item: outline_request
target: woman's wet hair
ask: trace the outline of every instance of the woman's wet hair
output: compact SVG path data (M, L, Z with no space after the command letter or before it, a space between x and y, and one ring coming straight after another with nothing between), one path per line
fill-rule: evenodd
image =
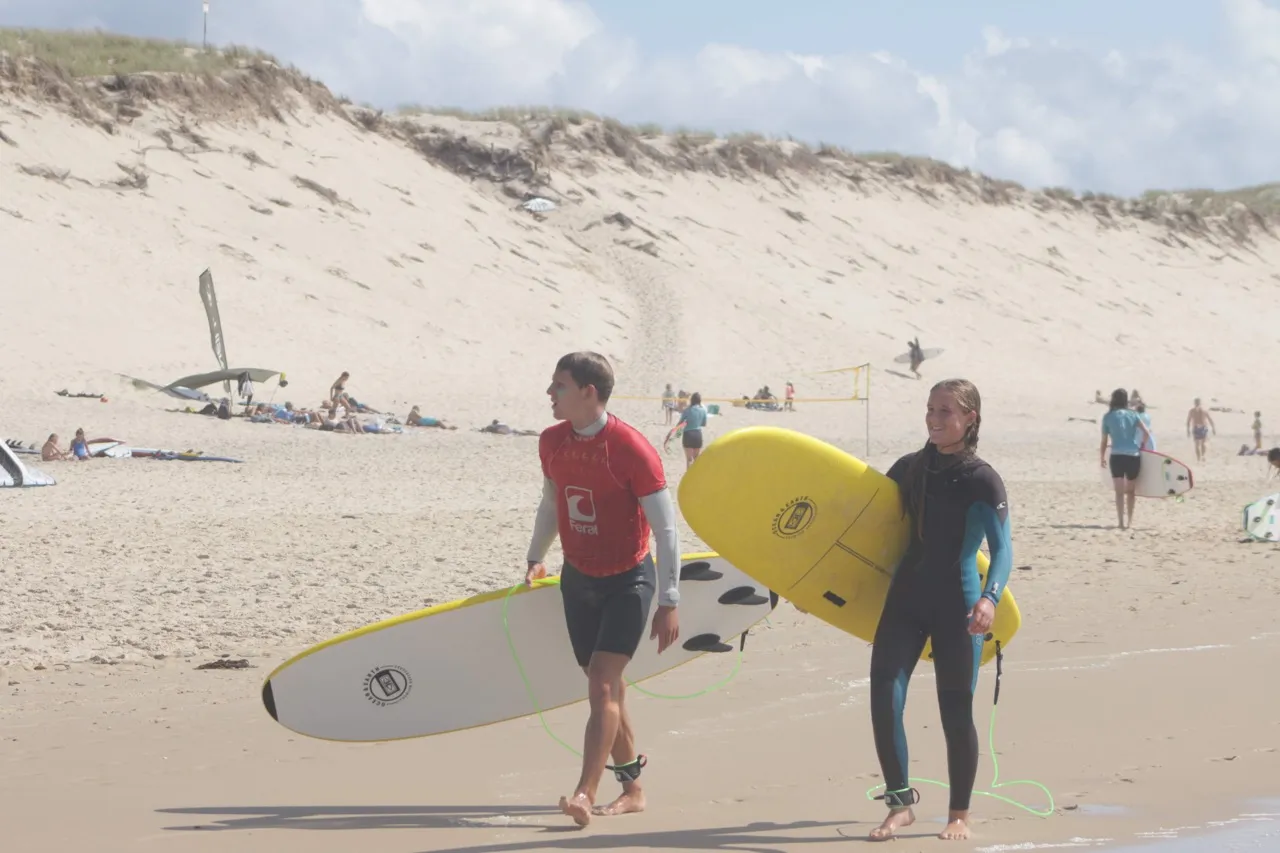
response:
M922 539L926 475L931 465L940 454L931 441L926 440L924 447L916 453L909 464L901 494L903 514L910 514L916 536ZM963 379L949 379L936 383L930 392L949 391L962 411L966 414L972 412L976 414L974 422L967 427L963 439L964 448L958 453L953 455L961 458L975 455L979 443L981 420L981 398L977 387L970 381Z
M1109 406L1110 410L1127 409L1128 407L1129 397L1128 392L1124 389L1118 388L1112 392Z
M1267 456L1268 462L1275 464L1276 463L1280 462L1280 447L1274 447L1268 451Z
M700 405L702 401L701 397L700 392L694 392L690 398L690 405Z

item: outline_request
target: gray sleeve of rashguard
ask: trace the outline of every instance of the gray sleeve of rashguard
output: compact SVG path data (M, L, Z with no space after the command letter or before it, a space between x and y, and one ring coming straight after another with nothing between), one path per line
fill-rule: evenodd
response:
M663 606L676 607L680 601L679 585L680 557L678 534L675 516L675 510L669 489L663 489L639 499L641 507L655 536L658 603Z
M534 526L527 558L529 562L543 562L558 533L558 523L555 485L552 480L544 476L542 496L536 513Z

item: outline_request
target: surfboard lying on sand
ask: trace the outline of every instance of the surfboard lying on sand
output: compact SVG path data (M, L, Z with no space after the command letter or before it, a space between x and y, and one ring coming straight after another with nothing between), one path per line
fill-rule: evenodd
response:
M695 534L745 573L809 613L867 642L873 641L892 575L906 550L911 522L901 514L898 488L894 481L838 448L802 433L772 426L754 426L728 432L707 447L682 478L678 494L681 511ZM1005 648L1021 626L1021 615L1011 588L1005 588L983 651L983 664L996 655L995 639ZM980 550L977 559L979 574L985 579L990 561ZM931 643L926 645L921 658L932 659Z
M558 576L535 584L481 594L379 622L320 643L284 662L269 675L262 688L263 706L276 721L299 734L336 741L384 741L433 735L497 723L585 700L587 682L573 655L565 625ZM632 683L650 678L708 652L732 652L745 640L745 632L771 612L779 599L714 553L685 554L681 567L680 640L660 655L647 632L625 675Z
M1142 450L1140 454L1141 461L1139 475L1136 481L1135 495L1141 497L1160 498L1178 496L1193 489L1194 481L1191 469L1183 463L1163 453L1156 451ZM1103 481L1110 487L1114 485L1108 465L1101 468Z
M1243 516L1243 526L1246 534L1255 539L1265 541L1280 541L1280 515L1278 515L1277 506L1280 502L1280 493L1275 493L1264 497L1244 507Z
M925 360L937 357L945 351L940 348L922 348L921 352ZM911 360L911 354L908 352L894 358L894 363L909 364Z

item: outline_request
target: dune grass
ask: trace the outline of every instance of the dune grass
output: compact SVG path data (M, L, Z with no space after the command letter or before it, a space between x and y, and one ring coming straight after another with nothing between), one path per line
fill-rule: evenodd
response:
M237 69L254 62L270 62L284 70L285 66L270 54L257 49L234 45L205 49L185 41L137 37L95 30L49 30L0 27L0 53L16 58L29 57L45 62L73 78L94 78L145 73L214 74ZM550 121L561 127L597 127L609 132L616 148L618 138L628 142L669 137L680 150L725 146L751 150L776 149L779 141L753 132L723 133L684 127L666 128L653 122L630 125L585 110L553 106L507 106L473 111L458 106L423 106L406 104L390 112L406 118L418 115L451 116L461 119L510 123L528 133L530 125ZM1130 202L1143 207L1165 205L1176 198L1181 206L1205 215L1225 214L1238 204L1267 218L1280 218L1280 182L1225 190L1194 188L1178 190L1149 190ZM791 151L780 158L794 166L813 167L818 158L859 162L889 170L888 174L930 182L941 180L952 182L965 170L928 158L881 151L853 152L825 142L812 148L788 136L784 138L803 151ZM1041 189L1042 196L1062 202L1120 203L1125 200L1106 194L1074 191L1060 186ZM975 176L998 189L1022 189L1016 183ZM347 104L347 98L324 90L328 98Z
M1142 200L1155 202L1161 198L1174 195L1186 198L1198 209L1206 213L1222 213L1238 203L1243 205L1249 209L1269 217L1280 216L1280 183L1265 184L1228 190L1215 190L1200 188L1177 190L1148 190L1142 195Z
M98 31L0 28L0 51L15 57L32 57L58 66L74 77L92 77L149 72L194 73L204 72L213 73L236 68L244 61L276 61L270 55L254 49L232 46L205 51L199 46L180 41L143 38Z

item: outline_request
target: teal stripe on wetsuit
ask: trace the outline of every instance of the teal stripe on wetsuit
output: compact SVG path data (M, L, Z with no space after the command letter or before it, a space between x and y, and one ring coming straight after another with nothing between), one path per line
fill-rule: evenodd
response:
M926 476L923 539L915 538L894 575L874 640L871 667L871 707L877 752L888 792L908 790L908 751L903 719L908 684L926 641L931 639L939 707L947 745L952 810L968 809L978 763L978 745L972 710L984 639L968 633L968 614L982 596L998 604L1013 568L1009 513L1003 482L992 468L976 456L950 460L929 449L931 470ZM990 566L985 584L977 570L977 552L985 538L990 549ZM913 454L902 458L890 469L889 476L902 485Z

